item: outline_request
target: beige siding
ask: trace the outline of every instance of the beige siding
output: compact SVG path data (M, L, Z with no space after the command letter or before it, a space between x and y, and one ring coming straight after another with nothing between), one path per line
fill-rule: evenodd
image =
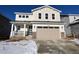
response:
M37 11L34 11L33 14L33 19L35 20L48 21L60 21L60 13L52 9L48 8L44 8ZM42 13L42 19L38 19L38 13ZM45 18L45 13L48 13L49 17L48 15L48 20L46 19ZM55 19L52 19L52 14L55 14Z

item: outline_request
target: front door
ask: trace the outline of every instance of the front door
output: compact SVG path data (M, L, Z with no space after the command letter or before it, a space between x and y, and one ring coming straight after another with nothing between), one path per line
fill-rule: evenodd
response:
M32 35L32 25L29 25L28 28L27 35Z

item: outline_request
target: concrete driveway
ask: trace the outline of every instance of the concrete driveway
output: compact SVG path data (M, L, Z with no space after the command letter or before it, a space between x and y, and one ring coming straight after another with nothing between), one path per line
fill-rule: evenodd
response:
M78 54L79 52L79 46L75 44L75 43L71 41L61 40L52 40L54 41L49 40L47 41L37 41L38 49L38 53L41 54Z

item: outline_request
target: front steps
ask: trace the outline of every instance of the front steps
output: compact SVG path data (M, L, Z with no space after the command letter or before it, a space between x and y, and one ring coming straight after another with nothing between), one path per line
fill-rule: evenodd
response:
M24 40L26 37L16 35L16 36L11 37L10 40L15 41Z
M14 36L9 39L13 41L25 40L32 39L32 35L25 36L25 37L18 35Z

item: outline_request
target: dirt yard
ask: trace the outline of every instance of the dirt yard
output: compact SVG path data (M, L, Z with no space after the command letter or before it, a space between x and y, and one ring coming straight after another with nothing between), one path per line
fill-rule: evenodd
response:
M57 40L49 41L51 40L47 41L37 41L38 49L38 53L41 54L79 54L79 46L74 43L75 42L69 41Z

